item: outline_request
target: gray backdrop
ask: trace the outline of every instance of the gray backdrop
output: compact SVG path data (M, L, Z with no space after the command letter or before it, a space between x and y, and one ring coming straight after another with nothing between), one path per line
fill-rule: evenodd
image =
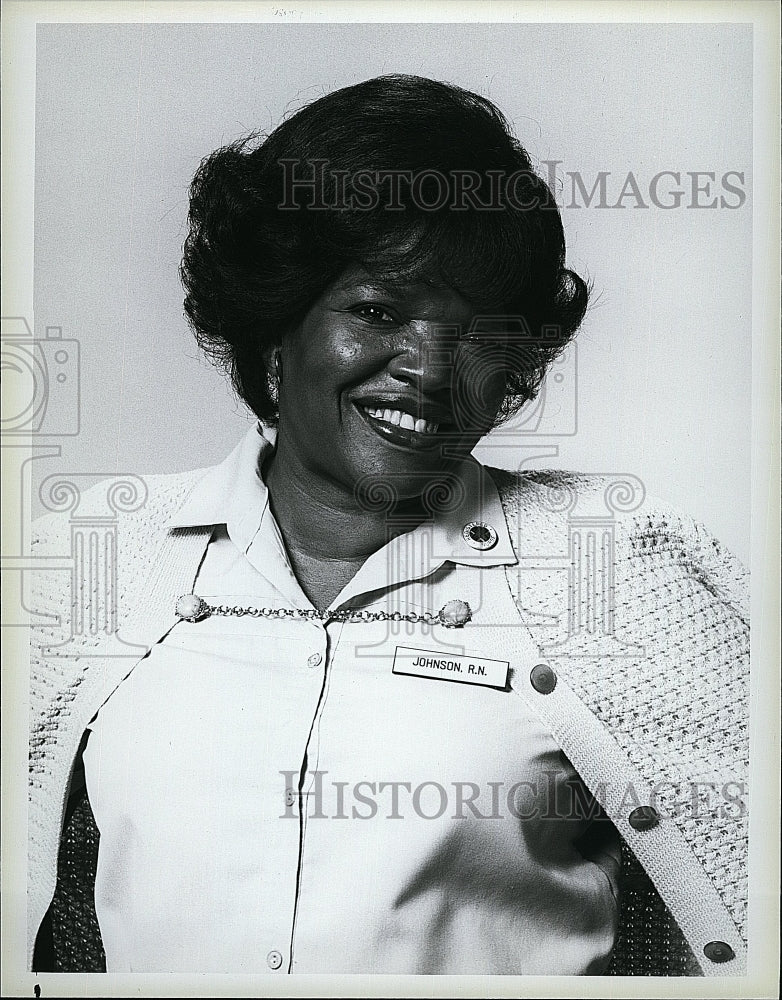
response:
M78 432L62 438L62 457L34 462L37 481L53 472L170 472L220 461L247 426L247 417L217 373L199 358L184 320L177 270L185 228L188 182L203 155L250 129L271 129L287 112L332 89L385 72L410 72L446 80L487 95L505 112L535 161L555 160L571 266L595 283L594 301L577 342L537 410L478 447L481 459L502 467L543 466L638 474L648 490L703 521L747 562L749 558L750 492L752 28L733 25L318 24L39 25L37 39L35 255L35 335L57 326L80 346ZM681 205L668 209L651 204L649 183L661 171L681 172ZM602 170L606 172L607 205L614 205L625 186L622 208L587 206L569 174L578 171L588 192ZM714 208L694 207L689 172L714 172L713 190L696 197ZM743 195L730 194L720 180L729 171L744 171ZM674 181L661 179L658 200L669 200ZM631 170L646 209L624 184Z

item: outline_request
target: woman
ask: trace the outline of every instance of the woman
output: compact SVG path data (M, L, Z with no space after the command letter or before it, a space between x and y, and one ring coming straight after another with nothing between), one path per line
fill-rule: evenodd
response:
M641 497L610 502L615 485L602 477L547 473L517 475L483 467L469 456L479 439L535 396L547 367L572 337L586 310L588 288L565 264L564 237L553 196L491 102L451 86L415 77L387 76L329 94L289 118L264 140L246 139L208 156L195 176L182 272L186 313L203 348L223 366L259 423L222 465L184 475L148 477L146 504L120 518L117 559L119 635L127 655L106 655L102 636L74 636L68 658L50 656L56 630L41 627L35 668L32 759L30 941L34 968L128 971L737 975L744 969L746 697L747 632L743 569L702 528ZM39 527L39 554L67 547L68 523L55 514ZM68 610L43 580L35 606L67 620ZM582 546L591 574L583 592L578 568Z

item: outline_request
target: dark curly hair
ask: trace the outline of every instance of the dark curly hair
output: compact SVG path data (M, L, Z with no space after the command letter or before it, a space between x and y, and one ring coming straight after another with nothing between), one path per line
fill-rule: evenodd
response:
M560 216L550 189L534 172L528 155L511 133L505 117L489 100L455 86L415 76L386 75L332 92L297 111L266 137L256 132L210 154L199 166L190 189L189 231L180 273L186 292L184 311L203 350L230 375L236 391L258 417L273 424L277 416L270 357L272 348L302 319L316 299L349 267L359 265L387 280L429 280L447 284L471 302L477 313L523 317L524 335L506 353L506 398L498 422L536 394L549 363L562 351L579 326L587 306L588 288L579 276L565 267L565 242Z

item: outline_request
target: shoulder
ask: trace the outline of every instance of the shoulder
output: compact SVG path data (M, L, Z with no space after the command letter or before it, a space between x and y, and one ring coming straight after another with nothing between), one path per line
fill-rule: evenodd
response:
M647 512L667 507L664 503L648 495L640 478L631 474L605 474L585 473L569 470L549 469L518 471L499 469L487 466L486 470L495 482L504 505L510 511L519 508L539 509L549 512L560 512L579 516L587 510L597 513L603 508L607 514L620 517L644 507Z
M157 527L165 524L181 505L200 480L209 472L211 466L185 472L162 474L125 474L100 478L75 474L56 474L49 477L42 484L40 494L42 503L47 512L32 521L30 536L33 549L54 547L65 537L70 537L71 526L75 523L99 522L121 524L142 530L144 526Z
M130 591L140 581L169 533L169 522L207 472L209 468L170 474L127 474L101 478L76 474L50 476L41 486L41 501L48 512L31 522L29 537L30 566L25 575L25 587L29 609L40 621L53 618L65 623L71 612L71 590L67 575L75 573L81 587L109 572L119 590Z
M749 618L749 573L741 562L705 525L658 497L648 494L640 478L629 474L613 475L582 473L564 470L540 470L516 472L486 467L497 487L512 534L527 550L536 543L561 548L565 540L575 534L604 530L610 533L613 556L617 568L626 570L639 583L674 569L705 589L745 621Z
M25 607L32 616L31 647L36 652L32 683L43 690L50 682L39 678L57 677L61 669L57 664L60 657L44 655L42 650L68 645L70 657L76 655L77 647L86 649L101 642L114 631L129 609L136 605L157 555L170 533L170 519L209 470L199 469L181 473L99 477L74 474L49 476L41 486L41 501L49 512L31 523L28 567L24 575Z
M582 473L568 470L545 470L515 471L486 467L498 490L506 516L514 520L523 517L541 518L558 527L571 521L587 517L604 518L632 525L633 521L627 517L642 509L648 515L656 516L665 514L665 505L648 496L641 480L636 476L624 473L619 475Z

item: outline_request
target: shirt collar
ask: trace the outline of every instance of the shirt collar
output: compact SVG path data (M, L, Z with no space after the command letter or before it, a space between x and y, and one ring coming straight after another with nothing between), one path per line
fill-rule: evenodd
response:
M243 551L247 550L268 508L268 492L259 471L265 455L273 448L276 436L275 430L259 423L249 430L223 462L208 469L182 506L171 518L168 524L169 528L181 528L197 526L225 524L232 541Z
M432 526L432 559L441 562L448 560L458 564L478 566L512 565L518 562L511 540L497 487L486 467L471 457L462 463L456 474L463 491L461 499L452 509L436 514ZM469 530L472 525L478 528L486 527L496 533L496 540L486 549L477 548Z
M421 542L411 549L409 544L405 546L408 578L422 576L447 561L470 566L514 565L518 562L511 540L496 484L486 468L470 457L454 473L459 485L457 502L434 514L432 521L421 525L406 536L407 542ZM260 474L261 465L267 453L274 447L276 431L258 422L244 437L223 462L208 469L183 505L169 520L170 529L225 523L230 538L238 548L246 553L268 511L268 492ZM496 542L486 549L478 549L469 540L468 528L473 523L489 526L497 535ZM374 555L366 563L375 561ZM365 577L361 570L357 576Z

